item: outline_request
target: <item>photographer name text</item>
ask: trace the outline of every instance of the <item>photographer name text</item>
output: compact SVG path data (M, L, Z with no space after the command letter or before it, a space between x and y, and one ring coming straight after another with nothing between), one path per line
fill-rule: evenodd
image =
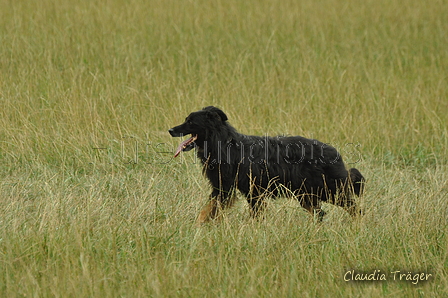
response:
M347 270L343 276L343 280L346 282L372 282L393 281L397 281L408 282L416 285L421 282L425 282L430 280L435 277L431 273L423 272L415 272L395 270L384 272L380 270L374 270L370 272L358 272L355 270Z

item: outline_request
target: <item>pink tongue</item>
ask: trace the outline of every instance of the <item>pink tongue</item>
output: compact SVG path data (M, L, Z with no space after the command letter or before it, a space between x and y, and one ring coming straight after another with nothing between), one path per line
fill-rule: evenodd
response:
M187 147L187 145L188 145L193 142L197 139L197 136L193 136L188 139L181 142L178 147L175 153L174 157L177 157L183 149Z

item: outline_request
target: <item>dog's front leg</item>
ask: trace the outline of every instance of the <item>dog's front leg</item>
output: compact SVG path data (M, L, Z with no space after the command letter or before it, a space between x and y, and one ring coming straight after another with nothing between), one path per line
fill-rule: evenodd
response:
M219 200L215 197L210 197L210 199L208 203L203 207L199 215L197 220L197 224L200 225L211 220L219 218L220 212L220 206Z
M229 194L231 191L221 192L214 191L210 196L209 201L202 209L198 217L197 222L197 226L207 222L211 220L220 220L222 217L224 209L232 206L236 198L235 194Z

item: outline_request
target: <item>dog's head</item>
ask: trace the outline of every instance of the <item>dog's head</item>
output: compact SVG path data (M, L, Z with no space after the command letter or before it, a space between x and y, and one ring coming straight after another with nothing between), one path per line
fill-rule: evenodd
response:
M185 120L185 122L168 130L172 137L182 137L186 135L192 135L188 139L181 142L176 151L175 157L179 155L183 151L188 151L192 149L196 146L195 142L199 142L199 147L208 137L211 130L216 129L223 125L228 119L225 113L221 110L213 106L208 106L196 112L191 113Z

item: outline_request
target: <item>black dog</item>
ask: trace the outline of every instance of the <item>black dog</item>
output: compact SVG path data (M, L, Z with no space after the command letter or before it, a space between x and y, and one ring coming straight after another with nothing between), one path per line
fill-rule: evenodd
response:
M299 200L302 206L321 220L324 214L320 207L322 201L331 203L343 207L353 216L361 212L356 208L356 204L352 194L361 195L364 178L358 170L354 168L347 171L341 157L335 148L318 141L298 136L290 137L269 137L251 136L240 134L227 122L228 118L223 111L213 106L209 106L199 111L191 113L186 119L184 123L169 130L170 135L177 138L191 133L191 137L181 143L176 151L175 156L179 155L181 151L188 151L196 147L198 157L204 165L204 171L213 188L209 202L203 209L198 218L198 223L202 223L220 216L221 210L231 206L235 199L234 189L238 189L246 196L251 208L251 214L255 217L263 210L265 197L274 197L279 195L294 196Z

